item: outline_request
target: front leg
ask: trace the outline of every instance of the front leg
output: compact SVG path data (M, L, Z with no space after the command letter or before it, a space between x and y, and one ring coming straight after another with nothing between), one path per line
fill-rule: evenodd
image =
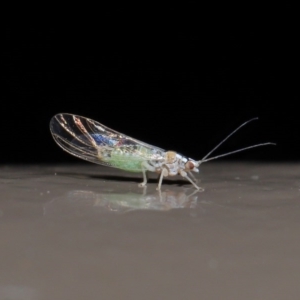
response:
M189 172L190 177L191 177L194 182L194 183L198 183L198 179L194 176L192 172Z
M195 184L191 178L189 178L187 172L183 171L185 170L180 170L179 172L181 176L185 178L192 183L195 188L200 191L204 191L204 189L200 187L199 187Z

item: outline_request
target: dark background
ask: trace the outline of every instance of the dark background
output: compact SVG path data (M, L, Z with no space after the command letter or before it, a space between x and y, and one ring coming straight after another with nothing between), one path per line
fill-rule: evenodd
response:
M77 159L62 151L54 142L49 131L49 122L52 116L60 112L68 112L92 118L116 130L151 144L170 150L174 150L199 160L222 139L239 125L250 118L259 117L259 121L250 124L235 135L215 153L222 153L257 143L271 141L277 143L277 147L264 147L231 156L227 160L298 161L300 152L299 119L299 27L292 7L286 11L269 12L261 17L251 16L244 20L243 11L237 20L224 13L222 20L212 12L208 18L205 11L197 11L195 7L189 6L187 11L177 14L171 12L151 13L144 10L140 13L102 12L96 17L77 17L58 23L54 17L51 22L36 22L24 21L7 23L2 38L1 71L2 75L1 102L1 164L77 162Z

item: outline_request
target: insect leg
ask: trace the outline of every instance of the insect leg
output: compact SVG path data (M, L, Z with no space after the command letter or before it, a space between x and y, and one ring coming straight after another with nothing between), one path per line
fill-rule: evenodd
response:
M194 176L192 172L189 173L189 174L193 181L196 183L198 182L198 179Z
M141 164L143 175L143 182L139 184L139 187L145 187L147 183L147 176L146 171L150 171L154 172L155 170L156 169L152 166L146 161L145 161Z
M161 171L160 180L159 178L158 188L157 186L156 190L160 191L163 178L164 177L168 176L168 170L165 168L164 167Z
M197 190L204 191L204 189L200 187L199 187L194 183L192 179L188 177L188 175L185 171L181 170L179 172L181 176L185 178L193 184L193 185Z
M147 183L147 178L146 171L143 167L142 171L143 173L143 182L138 185L140 187L145 187Z

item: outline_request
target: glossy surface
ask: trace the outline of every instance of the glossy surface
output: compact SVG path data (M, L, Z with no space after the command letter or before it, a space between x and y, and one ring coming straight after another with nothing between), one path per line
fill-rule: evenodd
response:
M199 186L206 188L204 192L196 192L188 182L165 179L160 195L156 190L157 178L151 179L146 190L136 187L141 180L138 175L96 165L56 166L0 167L0 299L46 300L114 299L255 299L261 300L298 299L300 294L300 165L276 164L233 164L213 163L201 166Z

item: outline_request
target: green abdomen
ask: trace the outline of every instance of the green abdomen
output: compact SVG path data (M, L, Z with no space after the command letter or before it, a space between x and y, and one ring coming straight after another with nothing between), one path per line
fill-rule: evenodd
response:
M113 167L132 172L142 172L142 162L145 161L145 157L147 157L149 153L149 150L143 147L139 147L138 151L133 152L129 152L123 151L117 149L111 152L111 156L109 162Z

